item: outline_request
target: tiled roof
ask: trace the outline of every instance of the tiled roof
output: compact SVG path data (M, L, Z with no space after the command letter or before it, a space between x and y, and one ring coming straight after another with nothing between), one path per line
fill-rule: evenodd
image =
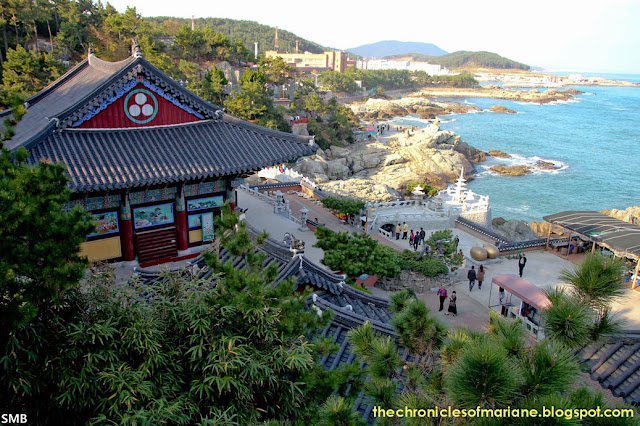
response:
M613 338L589 345L578 352L577 357L590 368L591 378L598 381L603 388L610 389L614 396L621 397L628 403L635 405L640 405L640 336L623 337Z
M69 129L51 134L32 148L29 162L34 163L42 159L64 162L67 166L72 190L85 191L109 190L245 173L278 163L292 161L301 156L313 153L313 147L293 135L267 129L226 116L221 120L206 120L181 125L126 129Z

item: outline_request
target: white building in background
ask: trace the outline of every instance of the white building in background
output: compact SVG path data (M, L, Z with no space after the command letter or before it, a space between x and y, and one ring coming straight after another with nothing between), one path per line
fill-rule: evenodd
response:
M358 68L372 70L400 70L419 71L423 71L430 75L444 75L449 74L449 70L440 66L441 65L430 64L426 62L414 62L406 60L392 60L379 59L375 60L366 60L358 61L357 64Z

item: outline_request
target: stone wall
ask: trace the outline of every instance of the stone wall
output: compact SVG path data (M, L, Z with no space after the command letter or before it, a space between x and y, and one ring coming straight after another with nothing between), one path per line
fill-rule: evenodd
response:
M445 284L447 286L452 284L452 280L450 274L442 274L435 277L428 277L420 273L411 271L402 271L398 277L392 278L383 278L377 281L376 286L387 291L398 291L406 289L412 289L415 293L420 294L430 291L433 288L438 288L441 284Z
M491 221L492 223L491 207L485 212L463 212L459 215L464 218L472 221L482 226L487 228L492 229Z

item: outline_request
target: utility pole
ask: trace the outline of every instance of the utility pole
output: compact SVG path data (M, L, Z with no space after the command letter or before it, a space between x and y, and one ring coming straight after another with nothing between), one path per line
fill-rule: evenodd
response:
M193 15L192 14L191 23L191 30L194 31L195 29L194 20L195 16Z
M275 30L275 42L274 44L276 52L278 51L278 27L276 27Z
M257 62L258 56L258 42L254 42L254 55Z

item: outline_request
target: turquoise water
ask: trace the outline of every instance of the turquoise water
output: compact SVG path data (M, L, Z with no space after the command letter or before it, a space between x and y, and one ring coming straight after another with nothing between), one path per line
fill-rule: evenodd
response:
M492 159L476 167L476 179L469 183L469 188L480 194L489 195L494 217L516 218L531 221L540 221L542 216L568 210L600 210L606 208L625 208L632 205L640 205L640 88L587 86L575 88L589 93L578 95L573 102L540 105L483 98L440 99L476 105L485 110L498 104L517 111L517 114L501 114L486 111L470 114L457 114L440 117L442 129L452 130L472 146L484 151L495 149L513 154L514 158L508 160ZM537 160L552 161L559 170L548 171L536 169L534 174L518 177L501 176L487 170L494 164L521 164L534 165ZM397 124L425 126L427 121L409 117L394 120ZM624 76L625 80L640 81L640 76Z

